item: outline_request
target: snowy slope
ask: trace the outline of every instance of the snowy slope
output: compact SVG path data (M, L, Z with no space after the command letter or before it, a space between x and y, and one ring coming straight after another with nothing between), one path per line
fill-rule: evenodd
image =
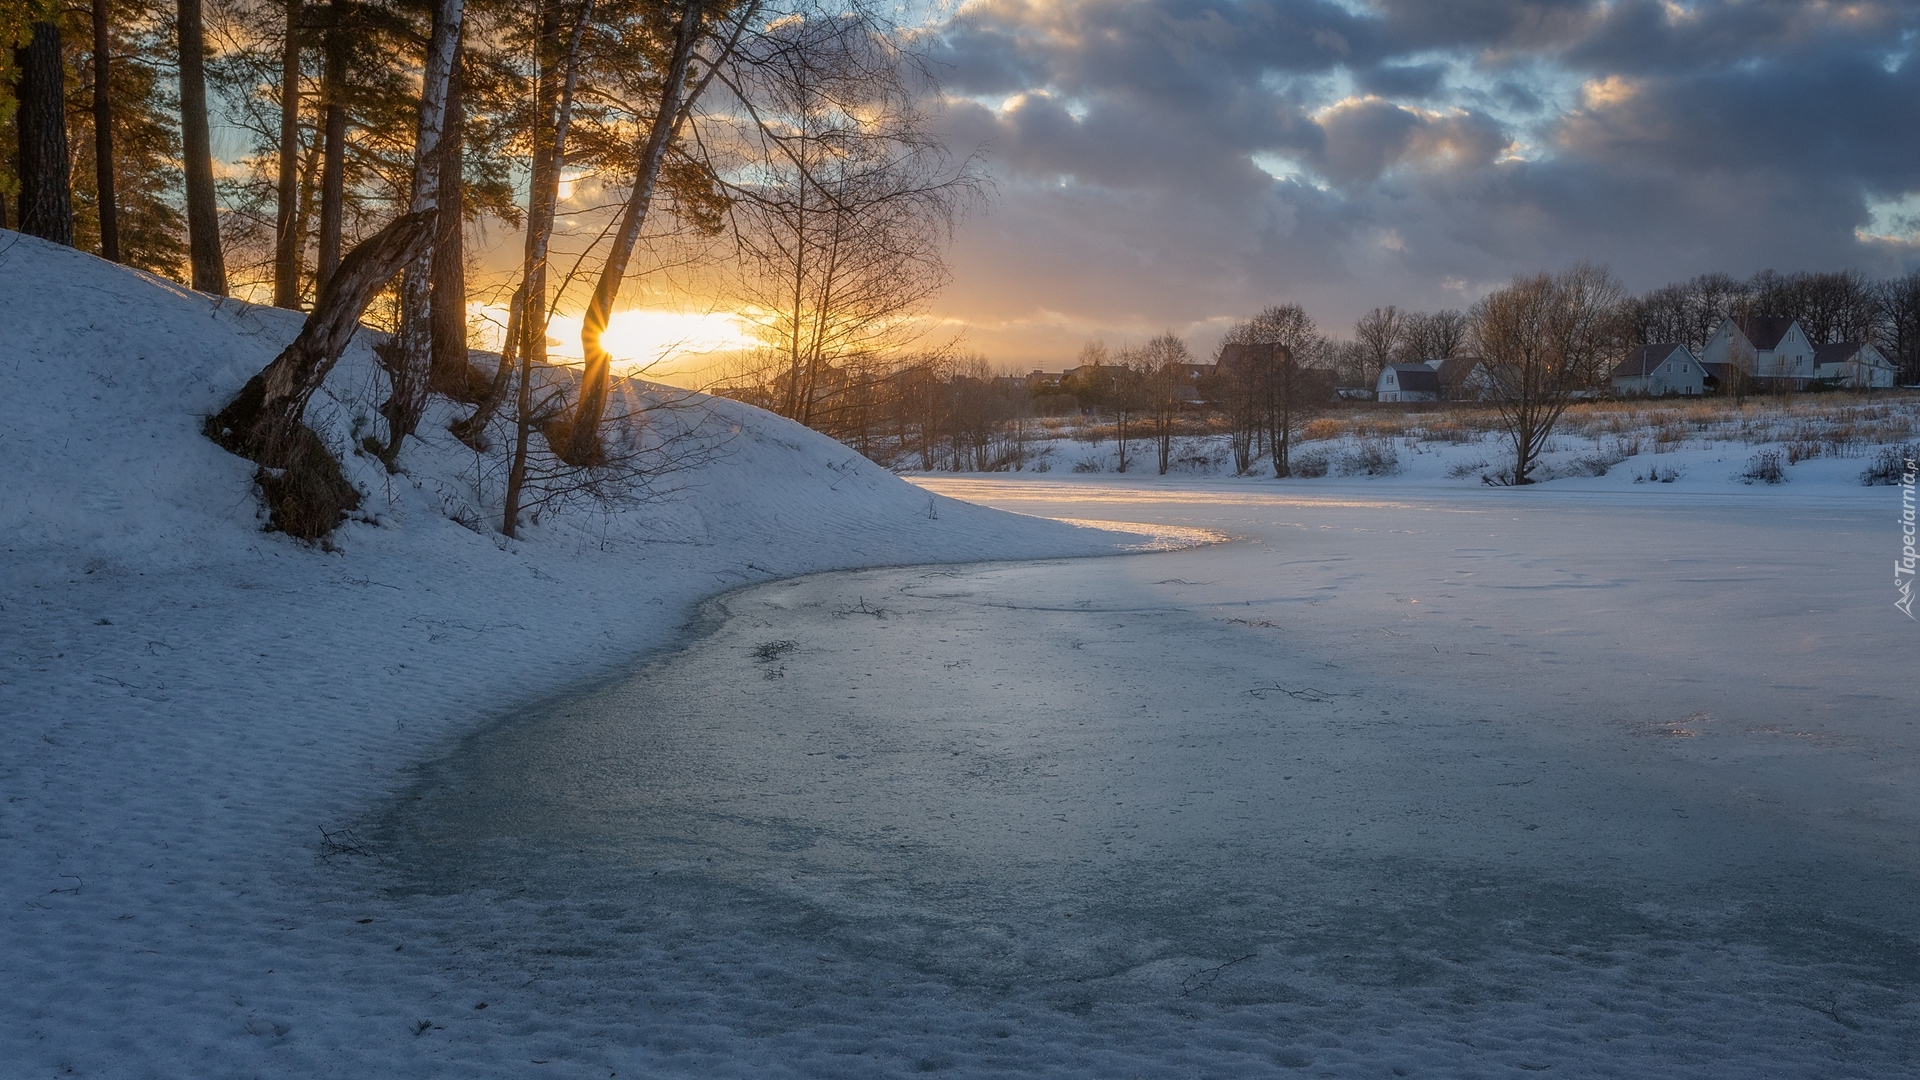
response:
M330 831L483 719L606 675L673 641L700 599L744 583L838 567L1102 553L1153 542L934 498L801 427L729 401L704 403L726 438L714 457L674 481L678 495L619 512L551 516L514 543L453 519L492 520L495 511L476 503L477 459L443 432L452 412L431 412L394 477L362 455L345 459L367 502L326 552L264 531L250 466L199 436L199 423L297 332L298 315L211 298L71 250L0 231L0 772L0 1051L11 1075L229 1075L311 1067L315 1058L271 1054L296 1015L309 1053L356 1043L363 1025L333 982L354 952L322 933L301 937L317 901L305 882ZM383 393L363 334L313 404L314 425L341 451ZM279 1001L278 1019L262 1019L261 1001Z

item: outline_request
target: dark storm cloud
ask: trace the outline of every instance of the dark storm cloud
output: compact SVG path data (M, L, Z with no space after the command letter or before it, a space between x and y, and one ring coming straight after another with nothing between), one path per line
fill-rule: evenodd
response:
M1446 74L1445 65L1429 63L1425 64L1384 64L1359 73L1357 79L1361 88L1371 93L1408 100L1416 100L1428 97L1439 91Z
M1511 275L1587 257L1608 260L1637 288L1711 269L1859 267L1885 273L1909 248L1857 240L1871 201L1920 189L1920 61L1920 8L1907 4L1704 0L1698 3L1380 0L1368 7L1302 0L1090 0L1061 3L990 0L967 6L940 38L955 142L986 147L1001 191L995 216L963 237L954 311L972 317L1001 302L1114 326L1196 325L1247 311L1282 294L1305 301L1336 328L1376 304L1457 305Z

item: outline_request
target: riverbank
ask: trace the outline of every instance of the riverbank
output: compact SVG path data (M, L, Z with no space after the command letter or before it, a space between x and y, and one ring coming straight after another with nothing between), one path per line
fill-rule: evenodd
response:
M204 296L63 247L0 232L0 453L10 469L0 510L0 900L0 1054L24 1075L311 1075L348 1059L417 1076L411 1015L368 1015L368 1003L340 990L342 970L370 970L326 882L329 863L364 849L353 828L368 806L482 722L607 675L672 641L702 599L744 583L845 567L1105 553L1157 542L974 507L916 489L806 429L733 403L676 397L676 422L700 426L703 452L632 502L547 514L511 542L491 530L476 457L444 431L455 412L436 406L393 476L349 447L384 390L363 333L310 411L367 499L325 550L264 531L249 465L202 438L198 425L298 330L298 315Z

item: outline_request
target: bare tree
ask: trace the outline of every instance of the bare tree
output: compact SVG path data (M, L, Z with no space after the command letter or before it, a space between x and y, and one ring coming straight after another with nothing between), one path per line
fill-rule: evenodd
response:
M1159 474L1164 475L1170 470L1173 438L1181 411L1191 394L1193 358L1180 338L1168 331L1149 341L1134 354L1132 365L1137 375L1144 407L1153 430Z
M1468 327L1468 317L1461 311L1448 309L1432 313L1413 313L1405 316L1400 354L1405 362L1421 363L1430 360L1443 360L1454 356L1465 343Z
M1228 330L1218 365L1222 369L1218 378L1228 412L1237 472L1246 473L1264 445L1277 479L1291 476L1290 452L1293 434L1331 392L1328 378L1305 369L1301 358L1327 348L1313 321L1298 304L1269 306L1253 319Z
M1900 381L1904 384L1920 383L1920 269L1903 276L1883 282L1880 287L1881 306L1885 316L1882 333L1886 350L1898 369Z
M1400 351L1406 329L1405 320L1395 306L1390 305L1383 308L1374 308L1355 323L1355 341L1362 351L1369 380L1376 382L1385 367L1393 362Z
M810 425L835 431L843 393L861 384L841 369L869 366L880 357L911 351L921 330L914 318L948 279L944 254L955 217L981 186L972 158L954 165L918 103L911 57L866 19L813 16L789 21L743 48L740 74L726 83L751 121L744 160L726 171L745 175L727 186L740 254L743 309L761 313L754 327L774 368L775 411Z
M1484 298L1474 309L1472 338L1482 357L1490 393L1515 454L1513 469L1504 481L1515 486L1530 484L1539 453L1576 392L1590 386L1622 346L1626 329L1620 287L1605 268L1583 263L1559 274L1521 278Z

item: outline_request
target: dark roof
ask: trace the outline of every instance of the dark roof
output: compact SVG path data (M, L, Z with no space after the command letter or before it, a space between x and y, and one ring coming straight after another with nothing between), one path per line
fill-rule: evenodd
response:
M1659 343L1635 347L1613 371L1612 378L1635 378L1644 377L1684 346L1678 343Z
M1286 346L1275 343L1233 343L1223 345L1216 368L1223 371L1241 368L1255 361L1270 363L1283 362L1292 356Z
M1439 392L1440 382L1436 371L1424 364L1390 364L1388 368L1396 373L1397 388L1401 391L1422 392L1420 391Z
M1734 319L1736 325L1757 351L1775 349L1795 322L1792 318L1746 316Z
M1868 343L1860 342L1842 342L1816 346L1814 359L1816 367L1820 365L1845 363L1855 359L1857 355L1866 349Z
M1458 388L1480 363L1482 359L1472 356L1451 356L1440 361L1437 370L1437 378L1441 386L1450 389Z

